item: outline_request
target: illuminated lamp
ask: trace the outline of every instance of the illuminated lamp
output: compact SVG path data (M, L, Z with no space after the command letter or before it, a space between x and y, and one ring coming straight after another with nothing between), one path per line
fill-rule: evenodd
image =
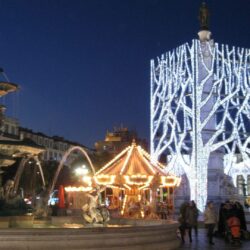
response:
M104 185L104 186L108 185L112 185L114 183L116 176L114 175L97 175L99 176L94 176L94 178L95 182L99 185Z

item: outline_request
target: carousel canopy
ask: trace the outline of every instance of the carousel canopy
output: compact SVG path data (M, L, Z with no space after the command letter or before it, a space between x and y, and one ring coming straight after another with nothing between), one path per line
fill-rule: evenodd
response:
M158 162L154 164L151 162L149 154L134 142L133 142L131 146L128 147L119 154L112 160L96 173L96 175L102 175L100 174L107 175L139 175L137 174L144 175L156 175L154 174L166 175L163 170L163 166Z
M112 160L108 163L95 174L95 180L97 184L104 185L117 185L126 184L130 186L148 186L152 184L153 180L160 179L162 185L166 184L167 180L168 180L169 185L175 186L179 183L179 179L164 172L164 166L158 162L152 162L149 154L138 145L134 141L131 146L130 146L125 149Z

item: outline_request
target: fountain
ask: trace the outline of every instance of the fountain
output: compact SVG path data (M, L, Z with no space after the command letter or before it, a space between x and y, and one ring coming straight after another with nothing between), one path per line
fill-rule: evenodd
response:
M79 147L75 147L68 150L65 154L57 169L52 182L49 188L50 191L53 190L64 162L71 153L77 150L83 154L88 160L92 173L93 188L87 192L83 189L89 200L83 208L83 217L73 215L52 217L50 221L32 220L31 222L23 221L20 223L15 223L5 220L0 220L0 235L1 245L3 249L11 249L15 250L26 249L47 249L60 250L68 249L72 250L81 249L128 249L177 249L179 245L179 241L176 236L176 230L178 226L176 222L171 220L149 219L142 219L126 218L122 217L109 219L108 214L102 214L100 218L100 209L98 212L98 196L105 188L104 184L99 190L100 185L94 184L94 177L101 181L97 174L91 161L86 151ZM17 171L15 181L18 183L10 182L6 188L6 194L12 193L9 190L17 189L21 174L22 174L26 160L23 159ZM74 188L80 192L81 188ZM114 159L111 164L115 162Z
M22 210L18 207L24 216L20 216L16 210L14 216L10 216L0 217L0 233L1 249L23 250L28 249L34 249L38 250L47 249L59 250L96 249L124 249L128 250L139 249L159 249L170 250L178 248L179 242L176 236L176 230L178 227L178 223L172 220L168 220L135 218L127 218L122 215L126 215L126 197L131 197L135 185L140 185L136 187L137 197L139 199L140 188L143 189L141 194L145 195L146 189L151 186L151 182L154 178L154 174L158 173L165 174L156 165L152 171L151 175L146 177L137 175L136 177L128 176L128 184L121 182L120 190L127 188L125 197L122 204L121 216L117 218L109 218L109 211L105 208L99 208L99 197L101 192L109 186L115 189L118 189L109 182L114 178L109 176L107 172L103 175L98 175L86 151L80 147L73 147L68 150L63 157L56 171L50 186L45 190L45 181L41 165L37 156L44 149L36 145L31 145L23 141L6 141L0 140L0 149L5 158L0 163L4 166L8 166L15 162L17 158L21 158L19 166L15 175L14 180L8 180L0 191L0 195L7 206L8 213L15 208L16 204L23 205L23 199L19 197L18 191L20 180L26 165L30 160L34 160L41 176L43 188L36 208L34 214L27 215L26 207ZM83 193L85 197L85 204L78 209L83 213L79 215L58 216L53 217L49 220L44 220L44 217L48 217L48 198L54 189L59 175L68 156L75 151L81 152L86 158L93 173L83 180L85 186L81 187L71 187L65 188L65 191L73 194L79 192ZM0 96L17 89L16 85L0 82ZM123 179L123 175L117 176L115 184L119 186L119 178ZM140 162L145 163L151 168L147 157ZM129 161L128 156L123 164L123 171ZM103 168L106 169L116 161L115 159ZM34 215L42 219L34 220ZM162 178L165 184L167 179ZM1 106L0 111L5 110ZM152 190L156 190L154 185ZM138 151L139 154L144 153Z
M37 162L36 166L38 167L40 175L42 179L43 186L45 186L45 180L43 174L42 168L38 158L38 154L45 150L41 147L28 140L21 141L17 139L9 138L4 136L3 126L5 106L0 105L0 152L1 150L0 168L0 216L4 216L6 217L1 217L0 225L3 219L8 224L16 224L17 221L19 221L19 217L28 213L31 208L25 203L21 193L19 191L19 185L20 179L24 170L25 165L32 159L33 159ZM0 67L0 74L4 76L7 81L0 81L0 97L4 96L19 89L19 85L9 82L7 77L3 70ZM13 179L14 180L10 179L5 182L2 187L2 175L5 171L2 168L7 168L12 165L19 160L20 163ZM28 218L30 220L31 216L24 219L26 220ZM10 216L12 217L7 217L5 216Z
M86 151L82 147L78 146L74 146L74 147L69 148L65 153L61 160L59 165L54 176L52 183L49 190L49 193L53 193L51 192L53 191L58 178L59 174L61 171L65 162L69 156L72 152L77 151L81 152L86 158L90 166L93 173L95 174L95 169L90 158L89 157Z
M54 227L46 229L25 229L25 236L27 240L24 247L31 248L40 244L44 236L47 241L42 243L43 249L86 249L90 248L97 249L163 249L177 249L179 245L179 241L176 236L176 230L179 224L172 220L165 220L146 218L148 219L127 217L122 216L109 219L109 214L108 210L100 210L99 205L99 197L101 192L105 190L110 183L107 182L107 176L99 175L105 168L106 172L112 165L122 161L118 156L99 171L97 173L86 151L79 147L73 147L66 152L58 167L50 187L51 192L54 188L64 163L72 152L76 150L82 153L87 159L92 172L91 181L91 189L88 188L89 184L79 187L66 187L65 192L72 193L75 198L77 193L82 193L87 197L85 205L82 206L83 215L72 214L67 216L60 216L52 217L51 223L48 227ZM129 147L127 151L132 158L135 156ZM121 153L127 160L125 164L131 164L125 154ZM100 185L93 180L103 181L104 185ZM168 184L175 185L173 177ZM143 151L144 156L148 158L149 156ZM134 143L131 149L136 149ZM144 164L149 165L149 160ZM18 236L18 230L14 233ZM140 187L146 186L140 184ZM29 234L33 235L32 239ZM85 179L89 182L89 178ZM56 242L52 241L56 238ZM156 168L160 167L157 164Z

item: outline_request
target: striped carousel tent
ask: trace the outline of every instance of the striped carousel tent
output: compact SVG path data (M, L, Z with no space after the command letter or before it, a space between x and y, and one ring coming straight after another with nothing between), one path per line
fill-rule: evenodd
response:
M114 194L117 198L122 197L123 201L121 207L121 214L125 213L126 205L129 199L138 202L142 199L154 202L155 194L156 190L160 188L173 188L179 185L181 180L180 178L169 174L164 170L165 167L161 163L152 161L150 155L140 146L134 142L125 149L96 173L94 177L96 184L105 186L112 189Z

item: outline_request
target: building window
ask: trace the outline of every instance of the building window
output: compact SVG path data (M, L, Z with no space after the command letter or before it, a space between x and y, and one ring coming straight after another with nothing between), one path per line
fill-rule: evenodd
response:
M49 159L52 160L53 160L53 152L51 151L49 151Z
M58 160L61 160L62 159L62 155L63 154L59 153L58 158Z
M32 138L32 139L36 144L37 142L37 136L35 134Z

